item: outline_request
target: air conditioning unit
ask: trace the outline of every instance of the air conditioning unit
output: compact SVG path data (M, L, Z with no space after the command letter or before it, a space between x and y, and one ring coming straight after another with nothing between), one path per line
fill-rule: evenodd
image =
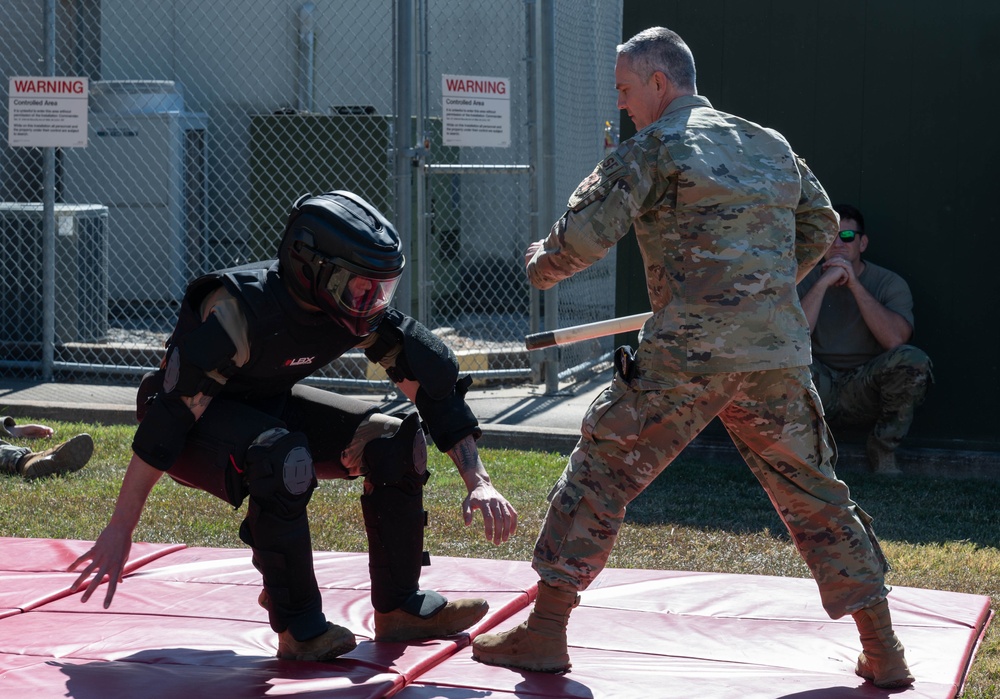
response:
M106 206L55 204L55 341L58 345L73 342L98 342L106 339L108 332L108 270L109 212ZM0 277L0 291L4 299L3 312L0 316L0 341L14 343L38 343L42 341L43 301L43 206L39 203L0 203L0 267L5 271Z
M183 97L180 86L170 81L99 81L91 83L88 147L64 150L63 183L66 201L99 202L107 206L112 224L109 252L110 271L109 280L110 298L115 302L179 301L188 282L205 271L208 214L207 207L207 115L183 111Z
M365 198L386 215L390 215L393 174L390 156L392 118L378 115L351 116L308 114L275 114L251 116L249 145L250 211L250 248L252 257L263 259L275 256L292 203L305 193L317 194L334 189L350 190Z

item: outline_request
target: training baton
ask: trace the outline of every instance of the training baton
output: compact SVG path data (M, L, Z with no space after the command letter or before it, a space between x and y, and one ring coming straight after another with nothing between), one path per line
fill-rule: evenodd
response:
M589 323L556 330L530 334L525 337L525 345L528 350L541 349L557 345L561 345L637 330L652 316L651 312L639 314Z

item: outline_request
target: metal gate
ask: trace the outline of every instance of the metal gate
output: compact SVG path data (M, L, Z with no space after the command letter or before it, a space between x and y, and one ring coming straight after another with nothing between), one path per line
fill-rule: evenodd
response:
M367 197L396 222L406 246L407 270L395 303L444 338L477 380L556 380L559 369L598 357L608 348L588 345L531 357L522 344L526 332L613 314L613 257L563 287L562 295L532 293L523 277L523 250L546 232L575 185L603 154L606 123L616 120L612 67L621 24L621 2L550 0L391 0L369 3L252 0L234 5L181 0L10 0L0 5L0 59L4 91L16 76L77 76L89 79L88 145L76 148L3 147L0 158L0 260L7 272L0 281L0 297L20 300L0 315L0 372L9 376L137 377L157 364L186 283L206 271L274 256L290 204L302 194L344 187ZM503 79L508 87L504 145L449 145L445 77ZM317 378L342 387L376 387L384 380L358 353L350 353ZM9 126L8 96L3 101L2 126Z

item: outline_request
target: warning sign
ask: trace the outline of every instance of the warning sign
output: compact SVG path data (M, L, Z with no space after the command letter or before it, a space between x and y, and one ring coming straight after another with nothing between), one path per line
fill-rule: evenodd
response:
M443 123L443 146L469 146L510 147L510 80L506 78L476 76L442 75Z
M88 77L10 77L9 82L9 119L8 140L10 147L87 147L87 116L89 89Z

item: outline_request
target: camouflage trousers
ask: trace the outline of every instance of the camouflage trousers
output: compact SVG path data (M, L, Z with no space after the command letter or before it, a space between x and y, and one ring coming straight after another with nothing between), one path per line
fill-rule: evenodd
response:
M902 345L881 355L858 367L848 370L834 370L815 360L811 368L814 382L823 404L827 420L834 425L871 427L873 437L886 449L895 450L909 431L916 407L922 403L929 385L933 380L931 360L925 352L911 345Z
M677 374L674 385L639 390L616 374L610 386L595 399L582 422L581 437L565 469L549 495L549 508L535 547L533 565L543 581L556 587L584 590L604 568L621 527L627 504L646 488L714 417L719 416L740 452L767 493L817 583L825 611L835 619L881 600L889 593L884 583L887 564L871 527L871 519L850 497L849 488L835 475L836 447L825 421L807 366L779 370L705 375Z
M20 460L27 454L31 453L30 448L19 447L2 440L0 440L0 473L4 473L13 474L17 473L17 466Z

